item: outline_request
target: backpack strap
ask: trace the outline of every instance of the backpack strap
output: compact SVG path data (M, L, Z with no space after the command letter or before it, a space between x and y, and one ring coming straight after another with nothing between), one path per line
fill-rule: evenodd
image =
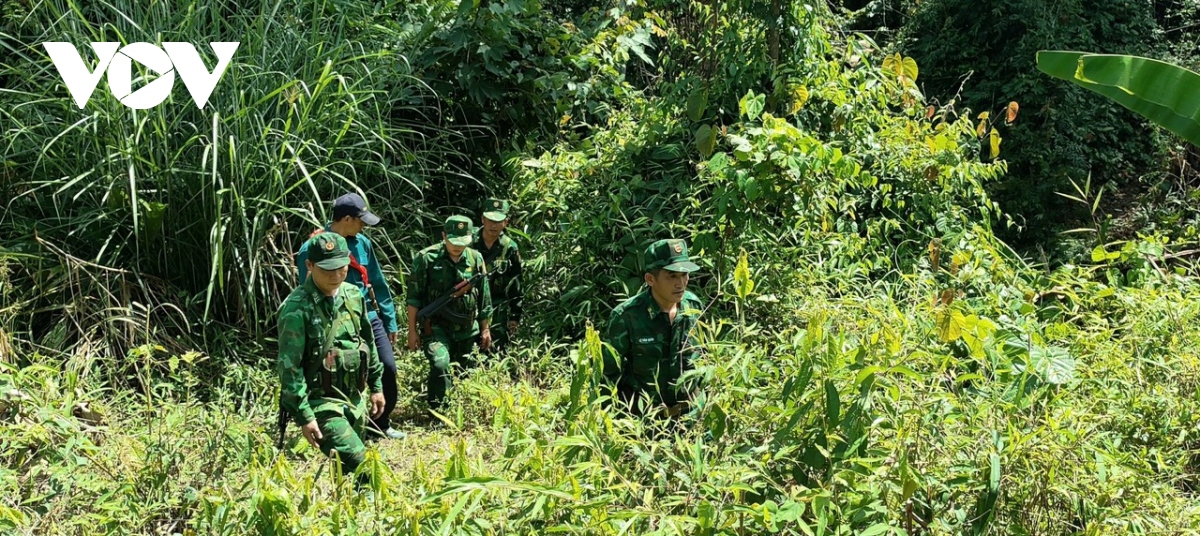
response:
M350 258L350 267L354 269L359 273L370 299L371 303L377 314L381 314L380 307L377 299L376 298L374 289L370 281L366 268L358 262L352 252Z

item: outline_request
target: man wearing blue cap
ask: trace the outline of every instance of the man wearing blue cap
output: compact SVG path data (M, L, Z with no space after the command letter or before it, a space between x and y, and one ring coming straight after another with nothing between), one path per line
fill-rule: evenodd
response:
M381 219L370 211L363 197L356 193L347 193L334 200L332 211L332 222L317 231L331 231L345 238L351 252L350 267L346 282L355 285L361 292L368 307L368 318L372 326L376 348L384 369L382 380L385 405L381 414L372 418L370 427L376 436L392 439L402 439L406 435L390 426L390 415L396 406L397 396L396 366L393 347L398 333L398 323L392 296L371 242L362 232L365 227L377 225ZM308 257L308 242L295 255L300 283L306 280L308 273L305 262Z

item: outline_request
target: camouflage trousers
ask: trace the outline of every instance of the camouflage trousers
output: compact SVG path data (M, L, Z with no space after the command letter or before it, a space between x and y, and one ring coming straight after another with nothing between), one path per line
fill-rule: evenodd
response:
M352 474L365 460L366 447L364 443L366 418L366 402L360 399L355 405L337 402L330 402L318 405L314 410L316 421L323 437L319 443L321 452L327 456L331 456L336 453L341 462L344 475Z
M478 335L457 338L451 333L438 327L434 327L431 334L422 335L423 352L430 366L429 374L427 382L427 400L430 409L436 410L440 408L444 401L445 395L453 383L450 363L455 363L465 368L474 365L470 357L473 347L478 339Z
M508 330L509 313L502 308L494 308L489 330L492 338L491 347L488 353L499 353L507 350L512 337Z

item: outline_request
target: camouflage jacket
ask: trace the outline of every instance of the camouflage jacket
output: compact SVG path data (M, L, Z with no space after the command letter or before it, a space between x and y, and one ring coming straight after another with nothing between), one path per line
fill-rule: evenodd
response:
M277 368L281 383L281 406L301 426L315 419L315 411L332 404L345 404L361 410L364 390L368 387L371 393L381 393L383 367L374 344L374 335L364 307L364 302L360 289L352 284L343 282L334 297L324 296L309 278L304 283L292 291L280 307L278 325L279 353Z
M523 315L522 282L522 265L517 243L506 234L502 234L490 249L486 247L481 229L476 229L474 236L473 248L481 253L486 264L492 272L489 283L493 310L493 323L513 321L520 322Z
M464 250L457 263L452 261L442 242L421 250L414 257L411 274L407 282L407 305L420 309L436 300L460 282L486 269L482 254L469 247ZM434 326L443 329L456 341L480 335L479 322L485 320L491 322L492 310L491 294L488 281L485 277L481 283L460 298L452 301L446 307L450 313L470 319L463 323L455 323L442 316L436 316L430 321Z
M654 402L672 405L678 401L675 383L684 371L692 369L699 352L692 342L691 334L702 308L699 298L691 292L685 292L674 321L670 321L668 313L662 311L648 288L616 307L612 313L603 337L604 341L613 347L604 349L604 374L609 383L615 383L620 391L647 392Z

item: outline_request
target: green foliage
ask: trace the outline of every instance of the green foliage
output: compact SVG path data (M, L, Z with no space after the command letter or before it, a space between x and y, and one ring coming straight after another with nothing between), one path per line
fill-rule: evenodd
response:
M71 109L35 45L45 28L2 19L25 61L0 65L0 75L29 80L0 98L33 104L6 108L1 190L12 191L0 259L0 531L24 533L231 534L786 534L790 535L1187 533L1200 525L1200 415L1194 407L1200 380L1200 285L1156 232L1113 243L1092 182L1079 179L1059 197L1091 212L1085 255L1056 270L1030 267L994 236L991 226L1008 222L986 190L1001 178L1034 101L960 115L952 104L929 104L922 89L941 68L918 57L884 52L867 37L840 33L827 6L779 2L420 2L380 5L342 1L207 7L167 12L157 3L126 10L149 22L133 29L106 5L37 4L35 20L82 41L92 30L138 36L182 26L187 40L212 40L197 29L215 23L264 53L239 58L203 114L172 101L151 112L128 112L98 91L93 113ZM277 385L271 370L270 312L291 283L291 252L336 192L358 183L388 223L372 232L394 260L429 243L433 206L469 211L463 194L483 189L512 194L530 289L521 334L513 351L460 374L440 420L422 419L423 356L399 352L403 441L369 444L366 495L293 431L281 453L272 448ZM694 338L705 354L684 380L700 388L690 412L675 421L633 418L608 407L599 331L613 304L642 287L640 252L648 242L669 235L686 239L701 268L690 285L707 302ZM506 163L476 180L462 172L501 153ZM317 64L282 52L310 49Z
M387 47L392 34L368 22L404 4L231 2L78 4L69 0L37 3L2 36L7 60L0 68L0 79L9 80L0 96L0 121L5 127L0 169L5 191L14 192L0 220L6 250L40 259L38 272L16 271L16 287L37 291L20 296L25 314L56 309L77 321L61 326L68 332L52 338L37 330L22 334L28 341L58 348L94 339L94 329L120 324L123 317L142 319L159 316L189 331L217 322L243 325L253 334L271 333L275 306L295 283L291 255L308 229L327 220L328 200L347 190L363 190L391 222L419 227L427 213L416 203L433 182L457 180L446 161L451 133L428 123L393 119L400 109L416 115L424 108L407 103L429 90L411 76L401 54ZM84 110L76 109L40 42L66 40L85 49L88 41L241 41L240 49L204 110L195 108L177 83L173 97L150 111L125 109L101 84Z
M405 46L412 51L413 74L427 83L432 92L424 100L462 134L463 140L454 145L464 154L452 160L483 182L462 184L437 194L448 204L457 204L460 197L481 195L480 191L503 192L507 186L501 156L560 135L585 134L595 124L605 123L612 100L628 91L625 75L627 63L647 61L653 23L648 19L630 19L619 9L607 11L596 6L574 12L560 10L557 2L544 3L538 0L478 0L458 2L432 2L410 6L404 24Z
M799 6L795 18L810 25L785 58L795 58L786 78L788 101L778 104L785 112L767 112L769 96L750 90L734 99L739 114L726 120L709 103L731 101L728 96L681 85L660 87L669 95L634 97L612 113L611 127L577 143L569 139L539 157L509 162L517 178L518 204L528 211L522 223L539 234L544 255L533 261L561 267L544 273L535 300L550 325L564 325L567 333L581 333L583 323L612 307L598 305L592 292L599 285L602 295L630 296L641 286L640 252L655 236L691 236L694 250L710 261L718 292L732 267L724 262L742 248L763 262L768 275L797 262L817 262L850 278L876 275L910 265L932 238L965 231L969 221L1000 221L1003 217L982 186L1003 173L1004 163L980 163L974 149L975 127L966 119L948 119L948 112L928 115L916 83L917 69L910 58L898 60L899 70L879 67L892 64L864 37L833 43L824 32L821 17ZM765 297L796 283L785 272L759 286Z
M1073 87L1049 82L1036 70L1035 55L1039 49L1095 50L1107 53L1154 55L1158 26L1148 2L1140 0L1114 0L1096 3L1073 0L1049 3L1038 0L1016 2L937 0L919 3L901 33L899 48L922 65L922 84L927 94L966 115L997 111L1013 100L1023 107L1020 119L1005 128L1004 158L1009 164L1009 173L988 190L1007 213L1013 214L1022 231L1004 233L1011 238L1020 237L1020 244L1048 244L1051 233L1081 215L1054 193L1069 191L1069 180L1081 181L1090 174L1097 185L1127 186L1159 166L1164 143L1136 117L1110 102Z

